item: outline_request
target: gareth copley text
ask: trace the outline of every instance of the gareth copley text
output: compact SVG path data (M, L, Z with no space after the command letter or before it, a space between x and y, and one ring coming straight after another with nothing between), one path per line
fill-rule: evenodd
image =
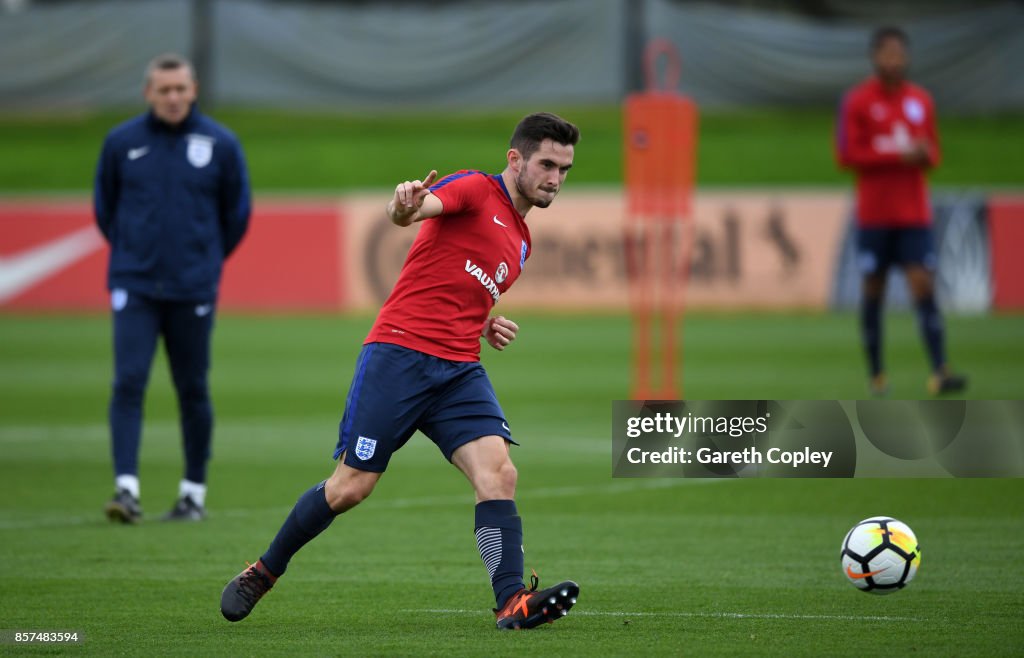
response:
M784 464L797 468L806 464L820 465L827 468L834 452L812 450L809 446L788 450L777 447L762 449L755 446L748 446L738 450L730 450L724 447L688 449L677 447L648 450L633 446L626 451L627 462L634 464L672 464L737 465ZM648 416L633 416L626 419L626 436L633 439L648 435L671 435L677 439L685 434L704 436L727 436L737 438L755 433L762 434L768 432L768 413L763 416L700 416L690 413L680 417L665 411Z

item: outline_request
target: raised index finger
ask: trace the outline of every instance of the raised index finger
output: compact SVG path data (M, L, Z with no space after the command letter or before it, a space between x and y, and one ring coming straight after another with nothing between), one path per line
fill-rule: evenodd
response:
M429 188L435 181L437 177L437 170L431 170L427 177L423 180L422 185L425 188Z

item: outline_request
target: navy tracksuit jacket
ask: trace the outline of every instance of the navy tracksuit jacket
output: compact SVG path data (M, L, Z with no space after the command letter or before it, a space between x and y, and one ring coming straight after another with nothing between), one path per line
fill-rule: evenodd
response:
M240 242L246 230L251 208L248 176L241 147L232 133L194 108L181 125L172 128L149 113L130 120L111 130L104 143L96 174L94 204L98 225L112 248L107 287L167 300L212 301L216 298L223 261Z

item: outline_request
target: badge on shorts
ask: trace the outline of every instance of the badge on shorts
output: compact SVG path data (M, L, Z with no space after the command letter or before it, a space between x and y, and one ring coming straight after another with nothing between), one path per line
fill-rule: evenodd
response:
M117 288L111 291L111 304L112 308L115 312L123 310L126 306L128 301L128 292L124 289Z
M194 167L199 168L205 167L211 161L214 141L212 137L196 134L189 134L187 146L187 159Z
M361 460L365 461L371 458L374 454L377 442L376 440L367 437L359 436L355 448L355 455Z

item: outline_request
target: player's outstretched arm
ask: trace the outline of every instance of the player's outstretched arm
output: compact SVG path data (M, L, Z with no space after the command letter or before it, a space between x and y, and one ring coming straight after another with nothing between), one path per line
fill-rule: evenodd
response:
M432 170L424 180L405 181L397 185L392 199L387 206L387 213L392 222L400 226L407 226L415 222L439 215L443 211L443 206L440 200L430 192L429 188L435 181L437 177L437 170Z
M486 321L483 328L482 335L491 347L500 351L504 350L516 337L519 328L516 323L502 316L495 316Z

